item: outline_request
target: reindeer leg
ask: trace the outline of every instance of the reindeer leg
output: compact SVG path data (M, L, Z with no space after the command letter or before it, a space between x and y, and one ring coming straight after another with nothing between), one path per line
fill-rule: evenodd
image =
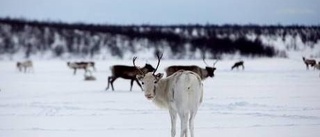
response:
M179 112L180 119L181 123L181 132L180 137L187 137L187 132L188 128L187 130L188 118L188 113L184 112Z
M194 119L196 115L197 111L191 111L190 113L189 124L189 128L191 137L194 137Z
M74 76L76 73L76 68L74 68Z
M114 89L113 82L119 77L113 77L113 79L109 82L111 83L112 91L114 91Z
M130 91L132 91L132 90L134 79L131 79L130 87Z
M109 76L108 79L108 84L106 88L107 91L109 88L110 82L113 77L111 76Z
M135 79L136 83L138 84L142 91L144 91L141 84L140 83L138 79Z
M171 121L171 137L174 137L176 133L176 120L177 112L171 108L169 110Z

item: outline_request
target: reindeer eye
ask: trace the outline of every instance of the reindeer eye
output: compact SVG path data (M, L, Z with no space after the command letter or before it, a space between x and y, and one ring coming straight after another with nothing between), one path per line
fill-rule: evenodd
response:
M154 84L157 84L157 81L154 81Z
M141 83L144 85L144 82Z

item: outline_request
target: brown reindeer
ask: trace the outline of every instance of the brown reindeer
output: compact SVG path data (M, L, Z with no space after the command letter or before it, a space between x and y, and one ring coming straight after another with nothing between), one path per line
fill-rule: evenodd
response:
M198 74L201 78L203 80L209 77L214 77L214 71L217 69L214 67L217 62L217 60L213 65L213 67L209 67L209 66L205 61L203 57L203 59L204 63L208 66L207 67L203 68L200 67L195 65L185 66L177 66L179 65L170 66L165 70L166 72L167 77L180 70L187 70L192 71Z
M303 60L306 66L306 69L309 69L309 64L312 68L313 67L316 65L316 60L312 59L307 59L304 57L302 57Z
M31 60L26 60L28 61L21 62L17 62L16 66L21 73L23 70L24 73L29 72L32 70L33 70L33 64Z
M91 72L89 69L91 67L94 69L92 70L96 70L95 67L95 63L93 62L67 62L67 66L70 68L74 70L74 76L76 73L77 69L83 69L85 70L85 74L88 72L92 73Z
M245 66L244 68L244 61L239 61L235 63L234 64L231 68L232 71L234 68L238 68L237 69L241 66L242 66L242 70L244 70Z
M139 70L136 67L132 66L119 65L115 65L111 67L112 75L108 77L108 86L106 88L107 91L109 88L110 83L113 91L114 91L114 88L113 83L117 78L130 79L131 81L130 91L132 91L133 82L136 81L136 82L142 90L143 90L141 85L136 77L137 74L141 74L141 70L144 73L151 72L155 70L150 64L145 64L145 66ZM134 58L134 62L136 59L137 58Z

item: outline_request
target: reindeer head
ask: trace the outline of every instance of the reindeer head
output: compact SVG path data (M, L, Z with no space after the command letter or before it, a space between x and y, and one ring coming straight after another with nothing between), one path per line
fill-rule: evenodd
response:
M22 67L21 64L22 66L21 62L17 62L16 66L21 73L22 69Z
M146 73L148 74L141 75L137 75L137 79L141 81L142 83L145 95L146 98L150 100L151 100L156 96L156 92L155 92L158 85L159 80L163 77L163 75L165 74L161 73L156 74L156 75L151 72Z
M214 77L214 71L217 69L214 67L208 67L208 65L205 69L207 70L208 74L208 76L213 77Z
M151 67L153 66L149 64L145 64L145 67L144 65L143 69L147 70L143 72L151 72L155 71L155 68Z
M216 70L215 65L218 61L218 59L215 63L214 62L212 67L211 67L207 64L204 57L203 56L203 61L207 66L204 68L207 70L208 74L207 75L211 77L214 77L214 71Z
M144 73L137 67L136 67L135 62L136 58L137 57L133 58L133 63L135 67L141 72L141 75L138 75L136 76L138 80L140 80L142 83L145 95L146 98L150 100L154 99L154 98L156 95L156 89L158 85L159 80L165 75L162 73L155 74L159 66L160 61L162 57L162 55L157 54L158 59L158 63L156 68L155 68L153 72Z

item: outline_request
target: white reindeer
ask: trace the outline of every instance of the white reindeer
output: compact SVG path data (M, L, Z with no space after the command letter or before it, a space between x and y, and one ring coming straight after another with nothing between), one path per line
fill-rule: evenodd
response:
M198 108L202 102L203 94L203 86L199 75L191 71L180 70L168 77L162 78L164 74L163 73L159 73L155 75L155 73L158 68L162 54L160 57L158 54L158 64L154 72L142 73L144 75L137 75L137 79L138 79L142 82L144 89L144 93L146 98L153 101L156 105L160 107L169 109L171 120L171 136L174 137L176 133L176 117L178 112L181 123L181 132L180 137L187 137L188 125L189 121L189 125L190 133L191 137L194 137L194 121ZM133 60L134 67L135 64Z
M17 61L16 66L21 73L23 70L24 73L29 72L31 72L31 70L34 71L33 66L33 64L31 60L28 60L23 62L18 62Z

